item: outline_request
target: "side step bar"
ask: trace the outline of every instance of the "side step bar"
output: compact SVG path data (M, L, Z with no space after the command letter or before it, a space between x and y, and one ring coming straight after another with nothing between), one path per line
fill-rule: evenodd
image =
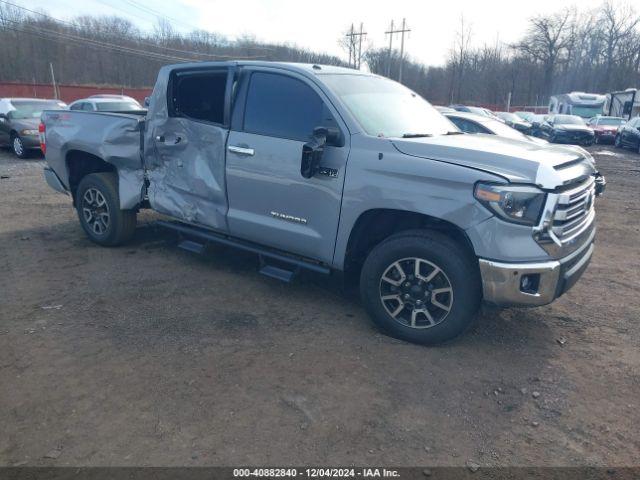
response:
M204 243L186 239L179 243L178 247L197 253L203 253L206 242L216 243L241 249L250 252L258 254L260 259L260 273L270 277L289 282L301 268L324 274L328 274L332 271L326 266L298 256L291 256L263 246L217 233L209 230L177 222L158 220L155 224L175 231L187 237L193 237L205 241ZM278 266L269 264L267 260L272 260L279 264Z

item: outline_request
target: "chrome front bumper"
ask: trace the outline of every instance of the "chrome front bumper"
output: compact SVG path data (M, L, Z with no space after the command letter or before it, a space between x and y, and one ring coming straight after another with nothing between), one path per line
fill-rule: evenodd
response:
M484 301L501 306L536 306L548 304L570 289L577 281L588 266L594 249L593 242L595 235L594 228L588 241L571 254L558 260L532 263L508 263L496 262L491 260L479 259L480 270L482 279Z

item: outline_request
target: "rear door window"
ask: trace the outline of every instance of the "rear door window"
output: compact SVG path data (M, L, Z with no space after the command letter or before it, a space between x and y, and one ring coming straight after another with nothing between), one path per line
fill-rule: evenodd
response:
M172 78L172 94L170 100L170 116L177 117L183 117L195 120L219 124L225 124L225 103L228 69L220 69L215 71L179 72Z
M336 127L337 125L332 115L318 94L308 85L302 81L286 75L260 72L256 72L251 75L247 98L244 119L244 130L249 133L301 141L308 141L312 135L314 128L321 126Z

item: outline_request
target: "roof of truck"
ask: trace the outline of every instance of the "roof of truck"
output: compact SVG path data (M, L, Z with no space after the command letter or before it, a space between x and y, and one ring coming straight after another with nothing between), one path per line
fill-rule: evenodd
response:
M365 72L351 68L337 66L318 64L286 62L256 61L250 60L236 60L238 61L215 62L199 62L175 64L164 67L171 69L216 66L229 66L233 65L244 66L273 67L277 67L289 70L317 74L349 74L372 75L371 73Z

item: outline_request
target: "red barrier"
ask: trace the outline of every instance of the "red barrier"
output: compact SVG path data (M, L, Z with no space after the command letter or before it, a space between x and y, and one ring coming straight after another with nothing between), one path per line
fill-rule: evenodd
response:
M151 95L152 88L126 88L103 86L75 85L58 85L61 99L66 102L69 103L75 100L98 94L111 94L126 95L134 98L142 103L145 97ZM54 93L52 85L48 84L36 84L5 82L0 82L0 97L52 98L54 98Z

